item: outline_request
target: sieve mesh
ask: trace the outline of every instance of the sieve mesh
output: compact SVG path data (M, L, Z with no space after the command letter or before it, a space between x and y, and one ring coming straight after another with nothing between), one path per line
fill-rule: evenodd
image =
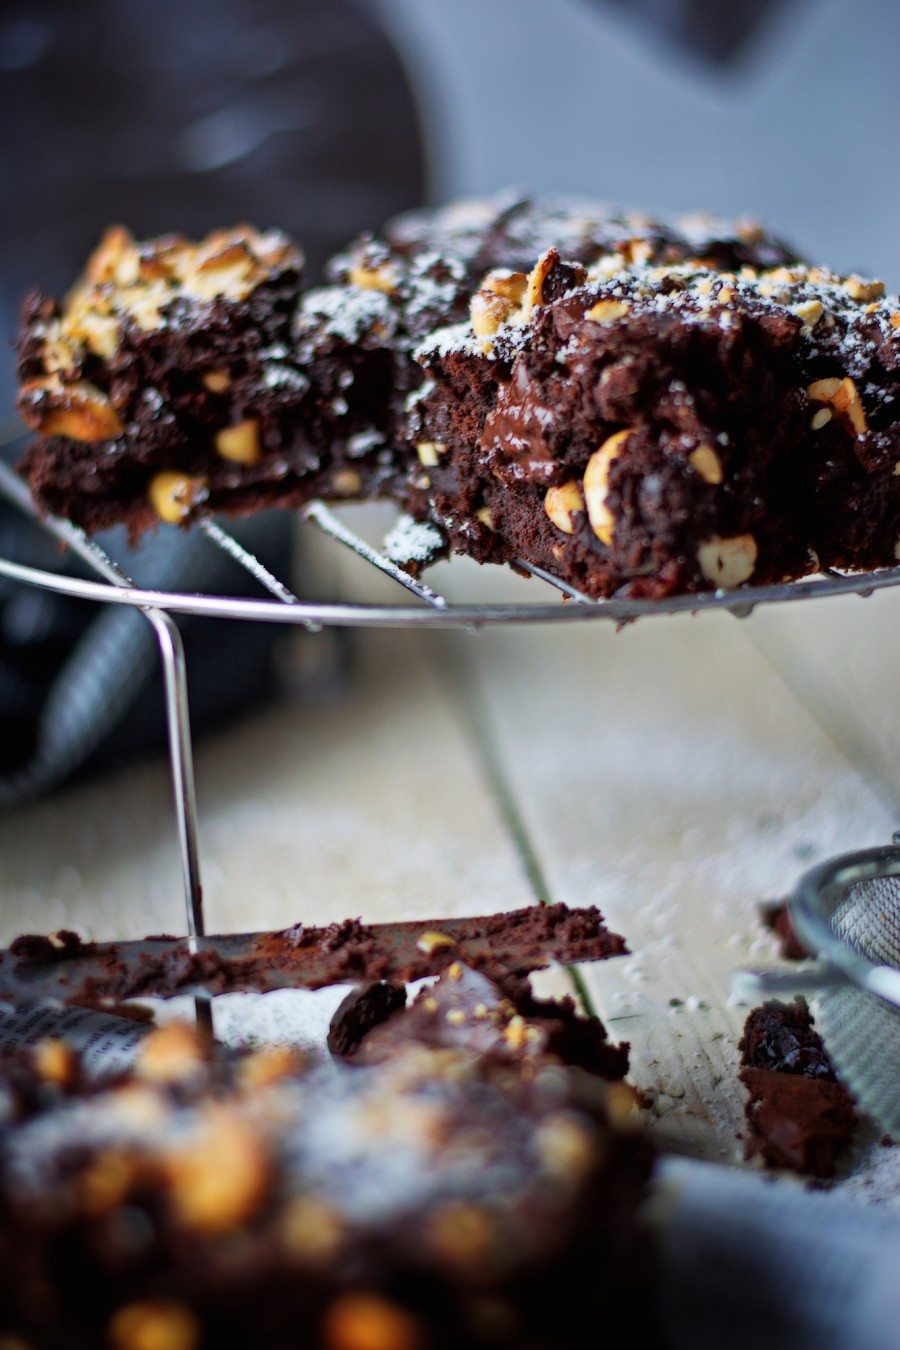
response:
M877 876L852 884L834 909L831 918L831 925L835 935L869 961L900 968L900 876Z
M797 899L802 925L843 977L823 985L816 997L817 1021L835 1068L860 1105L884 1130L900 1134L900 1001L897 997L897 985L900 980L900 875L896 875L900 854L896 847L834 860L801 883Z

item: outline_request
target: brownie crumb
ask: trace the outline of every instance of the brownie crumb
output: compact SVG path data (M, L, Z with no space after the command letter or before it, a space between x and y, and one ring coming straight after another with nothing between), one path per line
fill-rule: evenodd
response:
M84 942L78 934L71 930L62 929L50 935L34 934L23 934L15 938L10 945L10 955L18 959L43 963L60 961L88 953L95 944Z
M536 998L526 978L515 977L500 968L485 972L455 962L407 1008L392 991L396 986L374 985L350 995L336 1012L329 1035L329 1048L355 1057L360 1063L380 1063L408 1043L423 1044L435 1049L462 1049L513 1062L554 1060L587 1071L609 1081L621 1081L629 1066L629 1045L611 1043L599 1017L581 1015L571 997L544 1000Z
M355 1053L368 1033L406 1006L407 996L405 986L391 981L378 981L353 989L342 1002L332 1018L327 1038L327 1046L330 1053L337 1058L347 1058Z
M856 1120L853 1099L838 1080L804 998L797 998L792 1004L770 1001L748 1014L739 1048L742 1068L739 1077L750 1095L744 1110L749 1131L745 1144L746 1157L760 1156L767 1167L783 1167L820 1179L834 1176L838 1156L852 1138Z
M762 923L778 939L780 956L785 960L798 961L809 959L809 954L801 943L791 919L787 901L782 899L763 902L759 907L759 912Z

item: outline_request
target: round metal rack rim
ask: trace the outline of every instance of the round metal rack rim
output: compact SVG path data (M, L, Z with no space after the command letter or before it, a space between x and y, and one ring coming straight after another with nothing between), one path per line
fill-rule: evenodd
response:
M853 594L864 595L900 584L900 567L863 575L841 574L775 586L670 597L664 600L605 600L585 604L479 603L455 603L432 609L415 606L364 603L261 600L152 590L133 585L121 586L55 574L0 558L0 575L50 591L97 602L132 606L177 614L271 623L349 627L476 628L487 625L557 623L602 619L622 624L641 618L725 610L746 618L757 606Z

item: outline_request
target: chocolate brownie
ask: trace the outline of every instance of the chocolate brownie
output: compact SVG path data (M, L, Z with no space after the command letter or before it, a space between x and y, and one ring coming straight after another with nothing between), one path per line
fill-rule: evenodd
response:
M46 1042L0 1066L0 1332L38 1350L124 1350L307 1346L312 1350L462 1350L478 1347L539 1350L595 1346L599 1334L617 1331L638 1344L654 1344L637 1209L645 1193L652 1159L631 1114L628 1090L556 1063L520 1065L457 1048L400 1043L377 1066L310 1063L277 1046L238 1054L204 1048L192 1029L176 1023L146 1037L134 1070L100 1087L84 1080L78 1058L57 1042ZM641 1289L639 1331L630 1299Z
M551 247L529 272L494 271L472 296L469 319L427 338L415 352L429 379L411 411L409 434L430 447L429 490L409 502L412 510L441 524L455 549L485 561L523 560L544 567L591 596L647 597L796 578L823 565L853 568L895 564L900 546L900 299L884 296L882 284L797 265L722 271L692 261L660 265L646 258L638 240L628 255L602 259L585 270Z
M805 1001L799 997L791 1004L770 1001L749 1013L739 1047L741 1058L741 1080L749 1094L745 1109L749 1133L746 1142L746 1157L760 1156L767 1167L786 1167L819 1178L834 1176L839 1155L852 1138L856 1121L853 1100L836 1076Z
M408 413L423 397L421 370L413 359L418 345L432 334L466 318L472 293L490 269L528 270L537 256L553 246L567 259L586 265L611 255L622 260L635 254L660 263L702 257L712 266L769 265L790 260L790 250L753 225L697 216L667 220L617 212L594 202L497 199L459 203L434 211L412 212L389 223L382 236L363 236L328 266L330 285L310 292L303 300L297 322L298 358L317 388L319 413L328 421L319 429L348 456L366 457L374 446L386 473L380 490L415 503L430 491L429 473L439 453L426 428L410 442Z
M583 264L607 255L639 255L661 262L700 256L718 267L788 261L790 253L757 229L704 220L654 221L590 205L501 200L400 217L378 238L361 238L330 265L329 284L300 297L300 259L284 236L245 229L217 233L198 245L174 237L138 244L121 228L109 232L74 291L62 305L37 293L26 301L20 350L20 412L40 436L22 464L38 503L91 529L125 521L134 537L159 519L182 524L214 512L244 514L271 504L294 506L317 496L336 499L391 495L420 505L430 486L427 468L437 452L418 434L415 447L407 438L407 401L418 399L423 375L413 359L414 348L432 332L465 317L472 292L490 268L525 268L552 243Z

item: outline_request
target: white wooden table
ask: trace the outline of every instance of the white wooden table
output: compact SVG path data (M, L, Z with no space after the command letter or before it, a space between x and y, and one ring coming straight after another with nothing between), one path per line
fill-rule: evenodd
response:
M664 1147L732 1164L740 1161L742 1114L735 1049L744 1012L728 1002L728 976L737 966L774 960L776 946L757 921L759 901L783 894L813 860L887 840L900 821L900 593L765 610L743 622L726 614L643 621L617 634L609 624L493 630L478 635L377 632L356 635L356 677L321 702L286 699L199 746L197 767L209 931L332 920L352 913L377 918L500 910L539 898L597 904L629 942L632 956L583 971L587 991L612 1033L632 1043L632 1079L652 1100L653 1130ZM1 938L68 925L102 938L184 927L165 764L157 760L75 788L0 821ZM858 1147L841 1190L900 1207L900 1160L867 1137ZM449 595L497 597L541 585L455 561L434 570L434 584ZM395 591L356 562L328 556L324 585L360 598L394 597Z

